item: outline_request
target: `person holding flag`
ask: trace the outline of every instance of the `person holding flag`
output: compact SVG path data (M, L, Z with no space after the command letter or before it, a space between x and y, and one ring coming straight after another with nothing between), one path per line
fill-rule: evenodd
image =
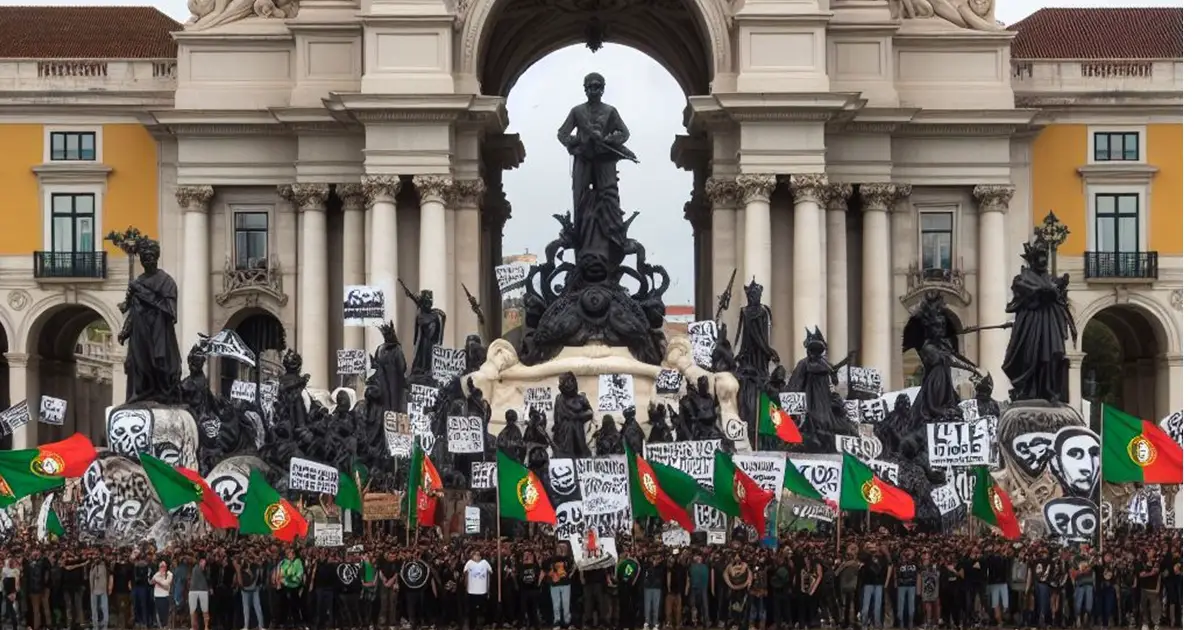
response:
M419 440L414 438L407 493L408 523L410 529L415 529L418 525L429 527L436 525L437 498L442 494L443 485L439 474L432 461L424 451Z

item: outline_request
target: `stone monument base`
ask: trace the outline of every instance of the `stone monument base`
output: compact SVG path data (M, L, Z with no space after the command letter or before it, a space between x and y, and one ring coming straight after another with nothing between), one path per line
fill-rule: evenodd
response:
M1001 415L997 429L997 442L1002 454L1004 469L993 473L995 479L1009 494L1014 509L1027 532L1036 533L1044 528L1043 508L1048 501L1062 497L1063 493L1060 483L1052 473L1047 462L1036 476L1027 475L1016 462L1019 455L1014 449L1013 440L1020 436L1032 434L1044 434L1051 439L1059 430L1069 426L1088 426L1079 411L1067 405L1050 403L1044 400L1029 400L1012 403Z
M109 450L136 460L139 452L147 452L173 466L182 466L195 470L199 468L197 453L200 445L197 422L188 408L182 405L165 405L148 402L142 402L109 407L106 410L106 436ZM217 427L204 427L206 431Z

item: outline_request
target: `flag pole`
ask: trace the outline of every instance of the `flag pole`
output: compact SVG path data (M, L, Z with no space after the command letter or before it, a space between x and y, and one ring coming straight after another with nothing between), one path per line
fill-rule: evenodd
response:
M497 565L494 569L497 577L497 601L502 603L502 576L503 572L501 568L502 564L502 543L500 497L500 489L498 481L499 464L498 460L499 452L499 445L497 445L494 457L495 464L497 468L497 482L495 490L497 549Z
M835 542L835 548L838 555L840 556L841 549L842 527L843 524L842 511L839 506L837 510Z
M1104 405L1101 401L1100 408L1101 421L1100 424L1100 440L1101 456L1099 459L1097 487L1097 513L1099 524L1097 529L1099 538L1098 545L1098 552L1102 557L1104 552L1104 539L1103 500L1103 469L1104 437L1105 435L1103 417L1104 419ZM1089 400L1089 416L1093 414ZM1086 420L1090 426L1092 418L1090 417ZM1149 524L1148 515L1147 513L1147 524Z

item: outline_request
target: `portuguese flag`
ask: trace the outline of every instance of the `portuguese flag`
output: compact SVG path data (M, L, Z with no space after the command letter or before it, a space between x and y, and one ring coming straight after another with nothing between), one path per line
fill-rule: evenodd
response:
M77 433L67 439L36 448L0 452L0 508L13 504L21 498L64 486L66 479L81 477L97 456L96 450L88 438L82 434Z
M849 511L866 511L891 515L902 521L911 521L915 516L915 503L910 495L878 478L870 467L848 453L843 453L843 460L840 499L839 504L841 509Z
M199 473L183 467L172 467L166 463L148 454L140 454L140 460L147 477L165 509L170 510L191 503L197 503L203 517L216 529L226 529L236 527L238 523L237 519L229 510L220 496L215 493Z
M510 458L502 452L497 451L497 490L501 517L523 521L556 524L556 514L543 485L536 475L519 463Z
M748 475L738 467L728 453L716 451L713 478L714 493L716 508L728 515L739 517L744 522L753 526L757 531L760 539L766 535L765 509L773 498L773 493L763 489Z
M239 533L269 535L287 543L307 535L308 524L296 508L276 492L262 476L258 470L252 470L244 500L244 508L240 518Z
M649 462L625 446L629 472L629 492L633 517L659 517L665 522L675 522L688 532L694 531L695 526L689 513L689 506L695 498L699 488L695 479L682 471L666 465L654 462Z
M782 408L769 398L765 392L760 392L759 401L759 409L758 430L760 434L774 436L787 443L802 444L802 436L795 422Z
M837 509L837 503L821 494L801 472L796 467L794 463L790 460L786 460L784 482L784 489L800 497L817 501L821 501L832 508Z
M414 438L407 493L408 511L408 521L410 528L417 525L434 526L438 494L443 488L440 476L431 460L424 452L419 440ZM339 489L339 497L343 493Z
M1006 539L1013 540L1020 539L1021 529L1012 507L1011 501L1007 493L995 482L986 466L975 466L973 472L975 480L971 511L973 515L985 522L999 529Z
M1102 408L1102 459L1101 464L1104 481L1113 483L1183 484L1183 449L1171 437L1152 421L1143 420L1104 404Z

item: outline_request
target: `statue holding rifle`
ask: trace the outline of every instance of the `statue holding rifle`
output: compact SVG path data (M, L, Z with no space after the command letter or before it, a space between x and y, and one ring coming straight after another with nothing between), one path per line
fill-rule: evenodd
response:
M414 328L412 378L432 376L434 346L442 344L446 321L446 314L441 310L434 307L434 296L431 290L421 290L419 296L413 294L401 279L400 282L406 296L417 306Z
M181 379L181 360L175 329L177 310L178 288L172 277L158 267L160 247L156 241L146 238L138 242L137 253L143 268L143 273L129 283L126 298L118 307L127 317L117 341L128 346L124 364L127 377L127 402L154 402L162 404L178 403L179 384Z

